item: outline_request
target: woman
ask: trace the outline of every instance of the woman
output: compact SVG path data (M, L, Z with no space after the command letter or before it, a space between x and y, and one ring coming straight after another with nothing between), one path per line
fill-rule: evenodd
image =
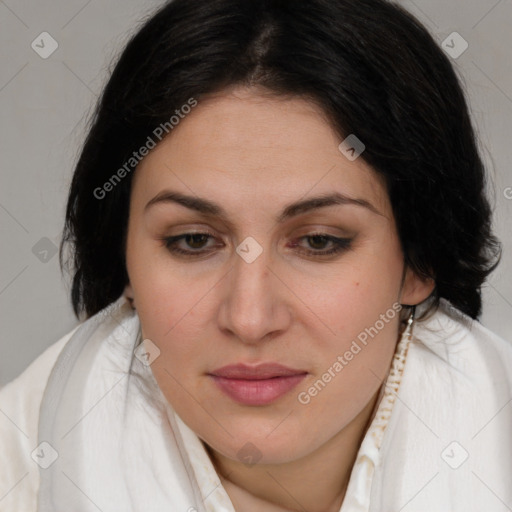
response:
M479 324L482 284L499 261L499 243L491 233L489 204L484 194L485 177L465 99L452 66L422 25L402 9L383 0L238 1L173 0L162 7L129 42L105 87L72 180L61 257L73 265L72 305L85 322L46 351L27 371L0 392L2 410L9 420L2 425L2 448L8 455L2 506L7 510L283 511L340 512L362 511L511 510L512 492L507 484L512 470L511 411L512 348Z

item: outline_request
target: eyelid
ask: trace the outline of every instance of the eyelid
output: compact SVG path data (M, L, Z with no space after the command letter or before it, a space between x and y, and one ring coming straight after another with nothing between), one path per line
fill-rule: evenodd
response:
M351 248L354 237L338 237L318 230L293 238L292 248L300 247L298 240L316 237L324 238L334 246L330 249L316 250L302 248L299 252L308 257L319 258L339 255L347 250ZM194 250L192 249L182 249L176 246L180 241L191 235L204 235L211 239L217 239L217 237L211 233L206 231L187 231L180 234L161 238L164 246L171 254L180 255L184 258L198 259L202 256L207 257L210 253L214 252L215 248Z
M327 229L331 229L333 228L319 227L315 228L313 224L308 226L304 226L299 229L298 233L293 235L293 239L314 236L323 236L328 238L345 239L351 239L355 238L355 232L347 232L347 230L342 234L333 234L326 231ZM186 226L181 226L182 231L176 235L162 236L158 238L162 240L170 238L196 234L198 235L205 234L217 239L219 235L224 236L228 236L228 234L222 230L214 229L218 233L214 233L210 228L200 226L195 228ZM341 227L336 229L341 230Z

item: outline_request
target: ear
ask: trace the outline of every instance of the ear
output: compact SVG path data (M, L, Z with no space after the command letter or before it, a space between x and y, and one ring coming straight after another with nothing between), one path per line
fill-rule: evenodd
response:
M128 283L125 287L123 294L128 300L129 301L132 308L135 309L134 296L133 289L130 283Z
M419 276L410 268L406 266L401 292L400 303L406 305L416 305L422 302L431 294L435 287L435 281L431 278L424 278Z

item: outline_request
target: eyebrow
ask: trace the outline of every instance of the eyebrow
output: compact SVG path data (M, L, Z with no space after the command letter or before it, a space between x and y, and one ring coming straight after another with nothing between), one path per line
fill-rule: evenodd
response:
M364 199L358 198L353 198L340 193L332 193L294 202L287 205L276 218L276 222L281 223L286 220L304 213L321 208L337 205L353 205L365 208L373 213L383 216L371 203ZM229 223L229 217L226 211L218 204L207 199L183 194L175 191L167 190L163 190L150 200L144 208L144 211L157 204L166 203L175 203L200 213L207 216L215 216Z

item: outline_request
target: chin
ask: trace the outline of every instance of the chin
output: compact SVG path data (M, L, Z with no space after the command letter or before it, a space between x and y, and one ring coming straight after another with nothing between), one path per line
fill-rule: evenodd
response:
M279 435L266 427L264 433L249 429L228 429L233 437L226 437L222 439L200 436L203 441L212 449L227 458L244 463L248 466L256 464L283 464L294 461L306 456L317 448L318 435L315 439L315 443L309 439L306 433L288 428L283 430Z

